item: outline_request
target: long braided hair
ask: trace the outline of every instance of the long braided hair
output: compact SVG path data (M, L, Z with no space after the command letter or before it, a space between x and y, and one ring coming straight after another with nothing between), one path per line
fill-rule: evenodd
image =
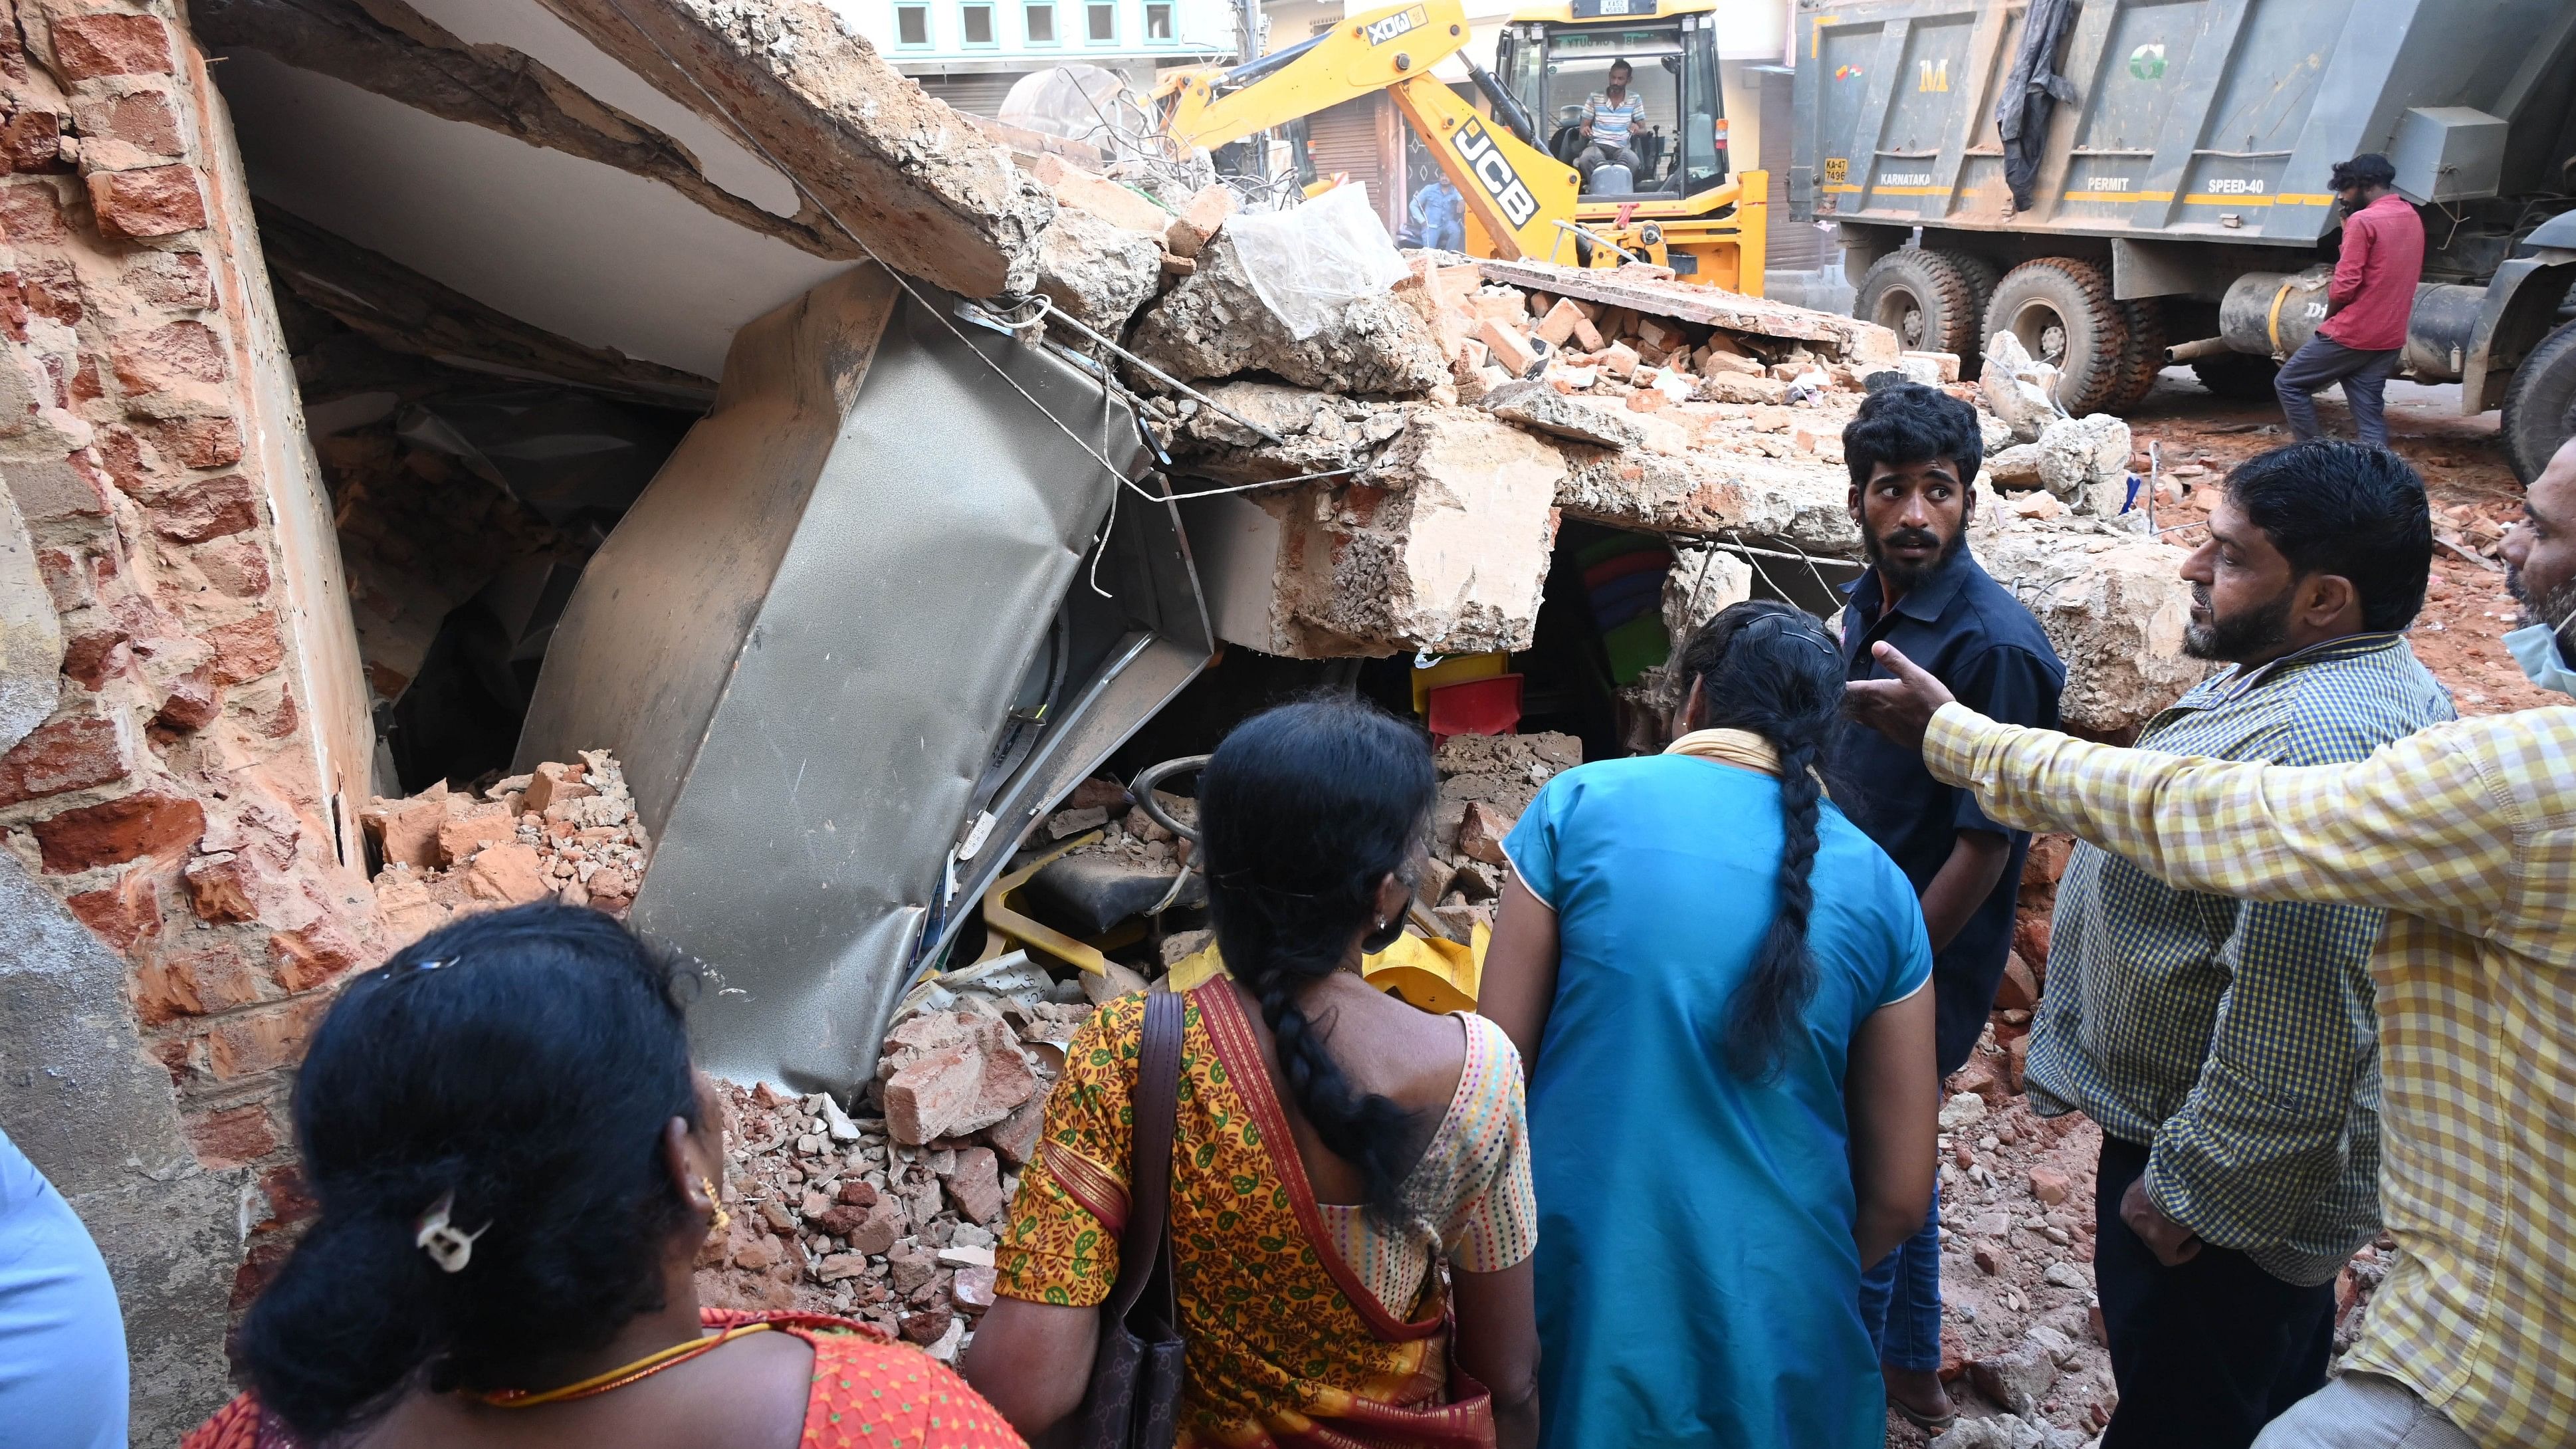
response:
M1782 1066L1785 1043L1816 988L1816 972L1806 941L1813 900L1811 872L1818 849L1821 783L1843 696L1844 667L1834 643L1814 617L1783 603L1748 600L1721 611L1695 634L1682 653L1683 675L1699 690L1698 726L1747 730L1766 739L1778 753L1785 842L1778 873L1776 910L1749 971L1732 998L1723 1049L1731 1069L1746 1080L1766 1080Z
M1289 1094L1331 1151L1360 1170L1371 1210L1387 1219L1402 1217L1401 1186L1415 1150L1412 1115L1384 1096L1358 1093L1330 1052L1331 1020L1311 1018L1303 1002L1311 988L1342 967L1355 934L1380 930L1376 916L1379 885L1390 873L1405 879L1425 838L1437 781L1426 742L1418 730L1366 705L1342 698L1316 698L1274 707L1242 723L1225 739L1199 777L1200 824L1214 930L1229 973L1259 999Z

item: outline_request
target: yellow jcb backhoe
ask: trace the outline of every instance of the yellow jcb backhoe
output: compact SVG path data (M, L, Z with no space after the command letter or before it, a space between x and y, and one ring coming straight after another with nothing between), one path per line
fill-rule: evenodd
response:
M1670 268L1684 280L1759 296L1762 286L1768 175L1760 171L1733 174L1728 161L1711 0L1578 0L1515 11L1498 46L1497 74L1461 56L1487 106L1480 110L1430 73L1437 63L1466 49L1470 29L1459 0L1410 0L1345 20L1301 45L1241 66L1180 71L1164 79L1155 96L1163 131L1178 142L1214 150L1359 96L1385 90L1459 192L1468 210L1467 250L1471 255L1603 267L1639 260ZM1587 97L1604 89L1609 67L1622 58L1633 68L1632 90L1646 103L1645 123L1630 141L1640 165L1595 170L1596 183L1625 175L1628 185L1617 192L1589 192L1575 164L1584 147L1580 120Z

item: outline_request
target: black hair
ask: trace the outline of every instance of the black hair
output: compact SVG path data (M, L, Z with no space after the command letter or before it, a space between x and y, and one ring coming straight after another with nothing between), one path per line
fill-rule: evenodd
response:
M2318 439L2287 445L2245 461L2228 476L2224 489L2300 577L2320 572L2343 576L2356 588L2366 629L2391 632L2407 627L2422 608L2434 545L2428 500L2421 478L2400 456L2386 449L2337 439Z
M2396 174L2393 165L2386 156L2376 153L2365 153L2334 165L2331 170L2330 189L2339 192L2356 187L2393 187Z
M1608 69L1612 71L1622 68L1628 68L1633 76L1634 70L1633 65L1627 57L1621 56L1614 59Z
M1868 394L1842 436L1843 449L1853 486L1866 489L1876 463L1909 464L1949 457L1956 465L1962 487L1973 482L1982 464L1984 441L1975 409L1940 389L1909 382Z
M1307 989L1341 968L1354 935L1374 928L1380 884L1390 873L1405 877L1424 842L1437 784L1427 741L1417 729L1356 700L1323 696L1270 708L1235 727L1200 774L1198 800L1213 927L1229 973L1259 998L1290 1094L1329 1149L1361 1171L1371 1209L1390 1219L1403 1215L1400 1188L1417 1152L1411 1115L1385 1096L1357 1094L1327 1048L1330 1023L1313 1021L1300 1003Z
M667 1174L663 1133L672 1117L701 1121L673 975L612 918L588 909L539 904L469 918L435 931L349 983L317 1029L294 1083L293 1117L303 1174L320 1212L246 1317L237 1344L259 1398L307 1443L324 1443L383 1414L410 1388L520 1388L532 1366L601 1348L635 1315L663 1307L664 1246L693 1216ZM448 1194L453 1226L475 1236L465 1267L448 1273L416 1241L421 1217Z
M1698 688L1698 727L1742 729L1761 735L1777 751L1785 841L1778 874L1776 909L1749 971L1732 996L1723 1049L1731 1069L1746 1080L1765 1080L1781 1067L1788 1037L1815 989L1816 973L1806 940L1813 903L1811 872L1818 849L1823 773L1844 693L1844 665L1820 622L1792 606L1770 601L1746 601L1722 610L1694 635L1682 653L1683 676Z

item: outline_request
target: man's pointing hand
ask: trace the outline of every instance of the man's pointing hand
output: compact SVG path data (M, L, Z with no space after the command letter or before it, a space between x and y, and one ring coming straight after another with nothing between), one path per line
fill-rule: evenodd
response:
M1913 663L1893 645L1882 641L1872 646L1873 657L1896 677L1889 679L1853 681L1846 684L1845 712L1904 747L1919 750L1931 717L1943 705L1954 701L1954 696L1939 680Z

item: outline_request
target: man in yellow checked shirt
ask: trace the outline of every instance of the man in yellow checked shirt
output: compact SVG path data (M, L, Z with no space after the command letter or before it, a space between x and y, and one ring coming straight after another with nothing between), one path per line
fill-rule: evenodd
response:
M2016 829L2069 831L2179 887L2237 897L2375 906L2391 913L2372 959L2382 1046L2382 1213L2401 1250L2339 1378L2271 1424L2255 1449L2435 1449L2576 1444L2576 1211L2576 841L2576 708L2552 707L2443 724L2395 742L2360 763L2304 768L2240 764L2088 744L2057 733L1999 725L1956 703L1936 680L1882 644L1880 658L1898 677L1849 685L1852 711L1900 743L1918 745L1936 778L1975 790L1987 815ZM2526 517L2502 548L2524 619L2504 640L2534 684L2576 697L2576 441L2568 443L2527 493Z

